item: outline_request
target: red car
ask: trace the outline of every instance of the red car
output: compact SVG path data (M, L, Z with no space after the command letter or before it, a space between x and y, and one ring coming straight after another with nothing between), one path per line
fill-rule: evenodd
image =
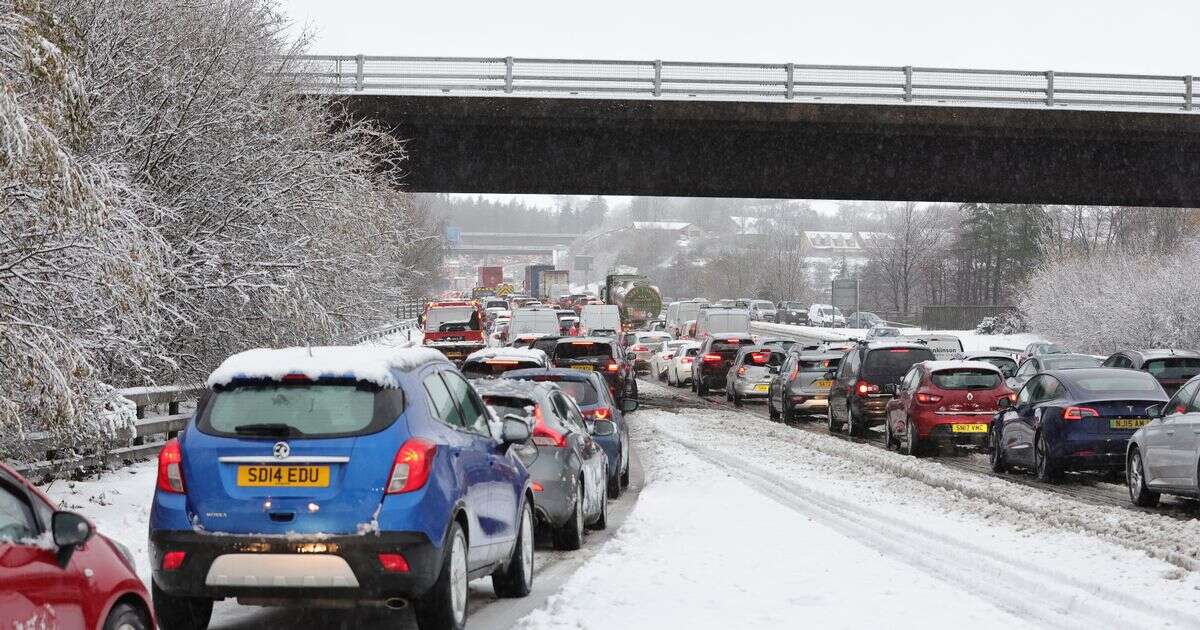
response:
M911 455L917 455L926 443L986 446L991 421L1001 399L1013 400L1015 394L1007 386L1001 369L990 363L979 361L925 361L914 365L897 386L895 396L886 404L885 443L888 448L897 447Z
M154 625L147 589L137 576L133 559L128 550L118 543L96 532L88 520L75 513L56 510L52 501L10 468L0 462L0 629L17 627L109 630L113 629L150 630Z

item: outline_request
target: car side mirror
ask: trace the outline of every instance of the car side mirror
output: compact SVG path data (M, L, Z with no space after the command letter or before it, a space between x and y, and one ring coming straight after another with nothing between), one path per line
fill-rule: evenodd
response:
M594 436L601 437L611 436L616 434L616 426L614 422L607 420L595 420L589 428L589 432Z
M621 402L621 407L622 413L631 413L635 411L640 407L640 403L638 400L626 398Z
M1163 415L1164 404L1156 404L1149 406L1145 409L1146 416L1152 419L1155 418L1161 418Z
M531 436L531 430L527 421L523 418L514 414L509 414L504 417L501 433L501 441L507 445L523 443L529 440Z
M94 534L91 524L82 516L74 512L58 511L52 514L51 527L54 544L58 547L57 557L60 568L66 568L75 550L87 542Z
M1008 396L1004 396L997 401L997 408L1001 410L1005 410L1011 407L1013 404L1011 400Z

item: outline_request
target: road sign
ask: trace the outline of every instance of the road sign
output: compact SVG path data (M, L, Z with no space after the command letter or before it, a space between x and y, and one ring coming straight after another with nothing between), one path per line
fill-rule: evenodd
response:
M594 256L575 256L573 266L576 271L586 272L591 271L594 260Z
M461 229L453 226L446 226L446 240L451 247L457 247L461 245Z
M857 312L859 305L859 280L855 279L839 278L834 278L831 283L831 304L836 308L840 309L843 313L848 315L852 312Z

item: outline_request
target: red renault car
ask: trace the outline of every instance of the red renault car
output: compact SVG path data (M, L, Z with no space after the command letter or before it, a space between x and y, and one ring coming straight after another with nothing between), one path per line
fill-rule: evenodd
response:
M10 468L0 462L0 628L57 628L150 630L155 627L147 590L137 576L132 555L121 544L95 532L90 522L78 514L56 510L52 501Z
M926 361L913 365L896 388L895 396L888 402L885 443L888 448L898 447L908 454L916 456L927 443L985 446L988 439L990 423L1001 399L1014 400L1014 392L1006 385L1002 369L984 361Z

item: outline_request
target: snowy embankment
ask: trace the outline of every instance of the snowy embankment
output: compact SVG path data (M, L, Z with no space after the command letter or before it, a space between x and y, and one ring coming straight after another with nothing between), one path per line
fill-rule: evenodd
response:
M964 352L987 351L994 347L1022 349L1030 343L1043 340L1038 335L1026 333L1007 335L985 335L965 330L930 331L918 328L902 328L901 333L905 335L927 334L932 335L952 335L958 337L963 344ZM756 321L751 324L753 332L769 335L773 333L785 336L796 335L825 340L864 339L867 333L867 329L830 328L761 322Z
M1200 576L1095 534L1098 527L1109 527L1113 535L1134 521L1169 529L1173 521L1141 514L1088 513L1074 502L1050 496L1040 517L1005 503L1030 500L1036 492L1003 481L972 494L918 480L882 460L903 458L874 448L777 426L750 414L697 410L640 413L634 438L648 454L647 486L623 530L574 576L548 606L523 620L524 628L659 627L878 627L919 622L922 628L995 627L1200 627ZM938 465L909 459L931 479L964 474ZM1132 538L1149 532L1135 527L1124 534ZM1108 523L1082 527L1088 518ZM1178 523L1184 530L1195 531L1192 523Z

